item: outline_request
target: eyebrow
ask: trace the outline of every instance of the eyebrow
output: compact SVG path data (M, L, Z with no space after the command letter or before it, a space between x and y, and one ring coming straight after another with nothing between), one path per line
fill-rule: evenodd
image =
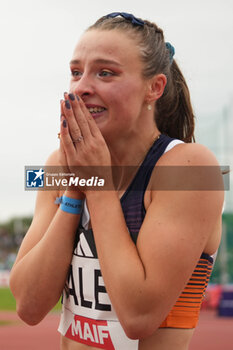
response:
M120 67L123 65L113 60L104 59L98 58L100 59L95 59L94 62L96 64L106 64L115 65ZM71 60L70 63L70 65L78 65L82 62L79 60Z

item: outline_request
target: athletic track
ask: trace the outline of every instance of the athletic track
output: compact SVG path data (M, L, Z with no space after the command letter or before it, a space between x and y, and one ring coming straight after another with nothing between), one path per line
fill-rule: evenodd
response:
M47 316L39 325L31 327L24 324L17 316L14 312L0 312L0 350L59 350L59 333L57 332L57 328L59 321L59 314L54 313ZM233 350L233 317L217 317L215 311L202 311L199 323L191 343L189 350Z

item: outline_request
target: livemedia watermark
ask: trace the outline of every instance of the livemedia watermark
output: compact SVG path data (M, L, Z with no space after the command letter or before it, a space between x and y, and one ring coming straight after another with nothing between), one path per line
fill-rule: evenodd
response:
M100 166L82 167L72 166L65 170L60 166L25 166L25 190L30 191L37 190L64 190L69 189L73 190L76 188L88 190L114 190L119 189L119 183L121 190L142 191L146 188L156 191L216 191L223 190L228 191L230 188L230 166L224 166L152 166L116 166L108 167ZM109 181L110 177L114 181Z

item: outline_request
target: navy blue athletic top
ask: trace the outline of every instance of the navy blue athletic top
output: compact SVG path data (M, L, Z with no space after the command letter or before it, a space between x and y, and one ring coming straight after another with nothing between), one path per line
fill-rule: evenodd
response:
M168 136L162 134L154 143L149 150L135 177L122 197L121 202L122 208L128 229L133 240L136 244L138 234L145 216L146 212L144 205L144 195L150 179L153 170L157 162L164 152L169 143L174 140Z
M85 202L76 236L73 255L63 294L63 306L59 329L62 335L79 343L98 348L108 350L137 350L139 345L139 341L130 339L126 335L119 321L113 306L106 290L100 267L92 229L88 229L89 220L90 218L87 207ZM136 243L138 235L146 213L144 205L144 195L150 179L151 175L156 163L165 151L168 145L173 139L165 135L161 135L154 143L149 150L131 183L121 198L121 204L127 226L132 239ZM194 328L196 325L204 292L208 282L212 266L212 257L203 253L188 283L175 304L160 327L187 328Z

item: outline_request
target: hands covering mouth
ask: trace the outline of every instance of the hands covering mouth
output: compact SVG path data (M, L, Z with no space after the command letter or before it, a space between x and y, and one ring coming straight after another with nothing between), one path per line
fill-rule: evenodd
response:
M113 182L111 170L111 156L107 145L94 119L98 117L107 108L92 104L87 104L77 95L65 93L65 100L61 100L61 112L60 137L60 153L65 157L63 157L65 164L72 173L74 172L77 176L82 175L82 178L91 178L93 175L93 166L98 170L95 173L98 178L105 178L105 183L109 186L113 186ZM90 192L90 189L85 186L79 188L81 192ZM108 171L104 170L107 166Z

